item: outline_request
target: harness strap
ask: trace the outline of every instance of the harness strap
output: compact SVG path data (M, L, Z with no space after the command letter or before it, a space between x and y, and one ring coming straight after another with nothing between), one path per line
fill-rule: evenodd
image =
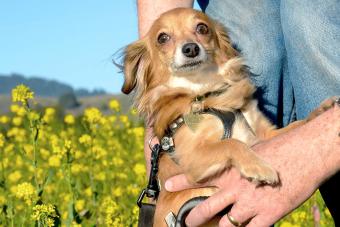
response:
M215 116L219 118L222 122L224 130L223 135L221 139L224 139L231 138L232 134L232 128L234 123L236 119L236 115L242 115L242 113L238 110L235 112L218 110L213 108L208 108L197 114L210 114ZM173 137L176 131L185 123L182 116L181 116L171 123L169 127L166 131L166 135L162 138L160 142L162 150L163 150L169 154L173 154L175 151L175 146L174 142Z
M217 110L217 109L210 108L203 111L203 113L207 114L211 114L219 118L222 122L224 130L221 140L229 138L231 138L232 134L232 128L235 121L236 117L234 112ZM235 113L238 114L239 111Z

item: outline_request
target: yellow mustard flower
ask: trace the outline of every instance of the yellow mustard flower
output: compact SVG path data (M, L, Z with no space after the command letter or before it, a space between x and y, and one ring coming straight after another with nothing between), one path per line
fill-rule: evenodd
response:
M22 84L21 84L12 89L12 101L15 102L20 102L24 104L26 104L28 100L33 99L34 97L34 92L30 90L30 88Z
M53 193L56 189L54 185L48 184L44 186L44 193L49 194Z
M109 116L108 119L111 123L115 123L117 119L117 117L115 116Z
M7 154L9 154L13 152L14 148L14 144L8 144L4 149L4 153Z
M78 199L75 203L75 208L78 212L82 212L80 211L84 210L85 206L85 200L81 199L79 201Z
M72 146L72 144L71 140L66 139L64 142L64 145L67 150L70 150Z
M86 145L88 145L88 146L92 144L92 140L91 136L87 134L83 134L79 139L79 143Z
M299 220L304 220L307 216L306 212L302 211L296 211L292 213L291 217L293 218L294 222L299 222Z
M102 171L94 175L94 179L98 180L99 181L105 181L106 179L106 177L105 172Z
M84 114L84 120L90 124L95 124L99 123L102 117L102 114L98 108L93 107L85 109Z
M103 148L99 146L95 145L92 149L93 153L94 151L95 157L96 159L100 159L106 156L107 155L107 151Z
M113 164L116 166L122 166L124 163L124 161L119 157L113 157Z
M45 113L43 117L43 121L47 123L49 123L54 119L56 111L54 108L50 107L49 107L45 109Z
M136 139L139 139L143 137L144 137L144 127L136 127L132 129L133 134L138 138Z
M105 197L107 198L104 198L101 208L102 208L103 212L105 215L105 224L109 226L113 226L114 216L116 215L119 208L116 202L111 199L110 197Z
M129 123L129 119L127 115L120 115L119 117L121 122L125 123L125 124Z
M82 170L84 170L83 166L84 167L82 164L74 163L71 165L71 173L75 175L79 174Z
M74 157L75 159L79 159L83 157L83 153L81 151L77 150L75 151L74 152Z
M75 117L71 114L69 114L64 117L64 122L69 125L73 125L75 122Z
M27 112L25 108L21 106L20 106L17 111L16 113L17 115L22 117L26 115Z
M328 208L327 209L326 207L324 212L326 216L330 218L331 216L332 218L332 216Z
M119 112L120 110L120 103L117 101L119 100L113 99L111 100L110 100L109 104L109 108L114 111Z
M45 115L53 115L57 112L56 111L54 108L50 107L49 107L45 109Z
M6 168L9 166L9 160L6 156L4 159L3 157L2 164L5 169Z
M0 116L0 123L3 124L7 124L10 120L11 119L7 116L3 115L4 116Z
M119 197L123 195L123 191L121 187L117 187L113 188L112 194L114 195L112 196Z
M20 106L16 104L12 104L10 107L10 111L13 113L17 113L20 107Z
M281 227L299 227L299 225L296 225L291 223L287 221L285 221L281 223L280 226Z
M34 171L35 173L35 169L36 170L34 166L30 165L29 164L28 169L29 171L33 173Z
M5 142L5 138L3 134L1 132L0 135L0 148L4 146Z
M21 184L19 184L16 188L16 192L15 194L17 198L22 199L27 203L25 204L31 205L36 198L36 193L35 189L31 183L25 182Z
M16 168L18 168L22 167L24 163L22 157L21 156L17 156L15 162Z
M138 175L144 176L146 173L146 169L144 165L139 163L135 164L135 165L133 169L137 176Z
M34 111L31 111L28 115L28 119L31 121L36 121L40 119L40 114Z
M8 178L10 182L14 183L21 179L22 177L22 175L20 171L18 170L17 170L13 172L8 175Z
M31 217L34 221L37 221L43 225L41 226L46 226L50 227L54 226L54 222L53 218L58 217L55 208L52 204L42 204L40 205L35 205L33 208L33 213Z
M40 151L41 157L45 160L47 160L49 158L50 154L50 152L46 149L42 148L38 151Z
M60 167L61 165L61 159L59 155L52 155L48 160L49 166L52 167Z
M128 177L125 173L121 172L116 174L117 178L122 179L120 180L124 180L128 179Z
M25 154L30 157L31 156L33 155L33 151L34 149L33 145L29 144L24 144L23 147Z
M74 221L71 223L71 227L82 227L82 225L77 223L77 222Z
M13 117L12 122L12 124L16 126L20 126L22 123L22 118L20 117Z
M140 192L140 187L139 187L135 185L128 185L127 189L127 193L132 194L130 195L137 196Z
M24 129L16 127L14 127L10 128L7 132L7 136L9 137L13 137L17 142L22 142L26 141L26 131Z
M91 187L87 187L84 191L84 193L87 197L91 197L93 193L92 194L92 190Z
M0 194L0 207L6 204L7 201L5 196Z

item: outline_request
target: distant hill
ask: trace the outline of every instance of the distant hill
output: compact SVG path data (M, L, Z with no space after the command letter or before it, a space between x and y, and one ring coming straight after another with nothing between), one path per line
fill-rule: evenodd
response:
M104 113L110 112L109 109L108 104L111 99L115 99L119 101L121 108L122 113L127 113L132 105L132 97L127 95L119 94L105 94L107 95L89 96L85 96L78 99L79 104L76 108L65 109L65 113L71 113L75 115L79 115L83 112L85 108L92 107L96 107L100 109ZM38 106L45 107L54 107L58 106L58 98L54 97L38 97L40 96L34 98ZM10 112L11 99L11 95L0 95L0 115Z
M103 95L107 92L102 89L96 89L92 91L85 89L74 89L69 85L59 82L55 80L49 80L37 77L29 77L29 78L19 74L12 74L10 75L0 75L0 94L5 95L9 95L12 89L19 84L24 84L30 87L34 91L36 96L49 97L59 97L62 95L69 93L74 93L78 97Z

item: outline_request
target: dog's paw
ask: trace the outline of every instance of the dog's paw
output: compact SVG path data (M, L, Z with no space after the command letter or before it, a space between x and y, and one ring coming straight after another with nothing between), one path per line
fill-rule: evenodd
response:
M307 121L309 121L315 118L321 114L329 109L330 109L336 105L336 104L340 105L339 100L340 100L339 97L335 96L329 98L322 102L320 106L316 109L310 113L307 119Z
M279 177L277 173L274 169L264 162L260 161L262 162L256 162L242 166L241 170L240 168L241 175L250 180L258 184L264 183L267 184L274 185L278 183L279 181Z

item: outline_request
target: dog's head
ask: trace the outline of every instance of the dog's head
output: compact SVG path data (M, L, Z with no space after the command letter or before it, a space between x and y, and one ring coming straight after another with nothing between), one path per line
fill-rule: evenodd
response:
M128 94L135 89L137 94L137 99L141 97L148 91L161 85L173 85L177 87L178 83L188 82L192 85L205 79L206 82L213 81L208 72L216 69L218 65L237 55L236 51L232 48L225 30L221 25L210 19L203 13L192 9L182 8L177 8L161 15L154 23L145 37L138 41L127 46L124 53L124 68L125 80L122 89L124 93Z

